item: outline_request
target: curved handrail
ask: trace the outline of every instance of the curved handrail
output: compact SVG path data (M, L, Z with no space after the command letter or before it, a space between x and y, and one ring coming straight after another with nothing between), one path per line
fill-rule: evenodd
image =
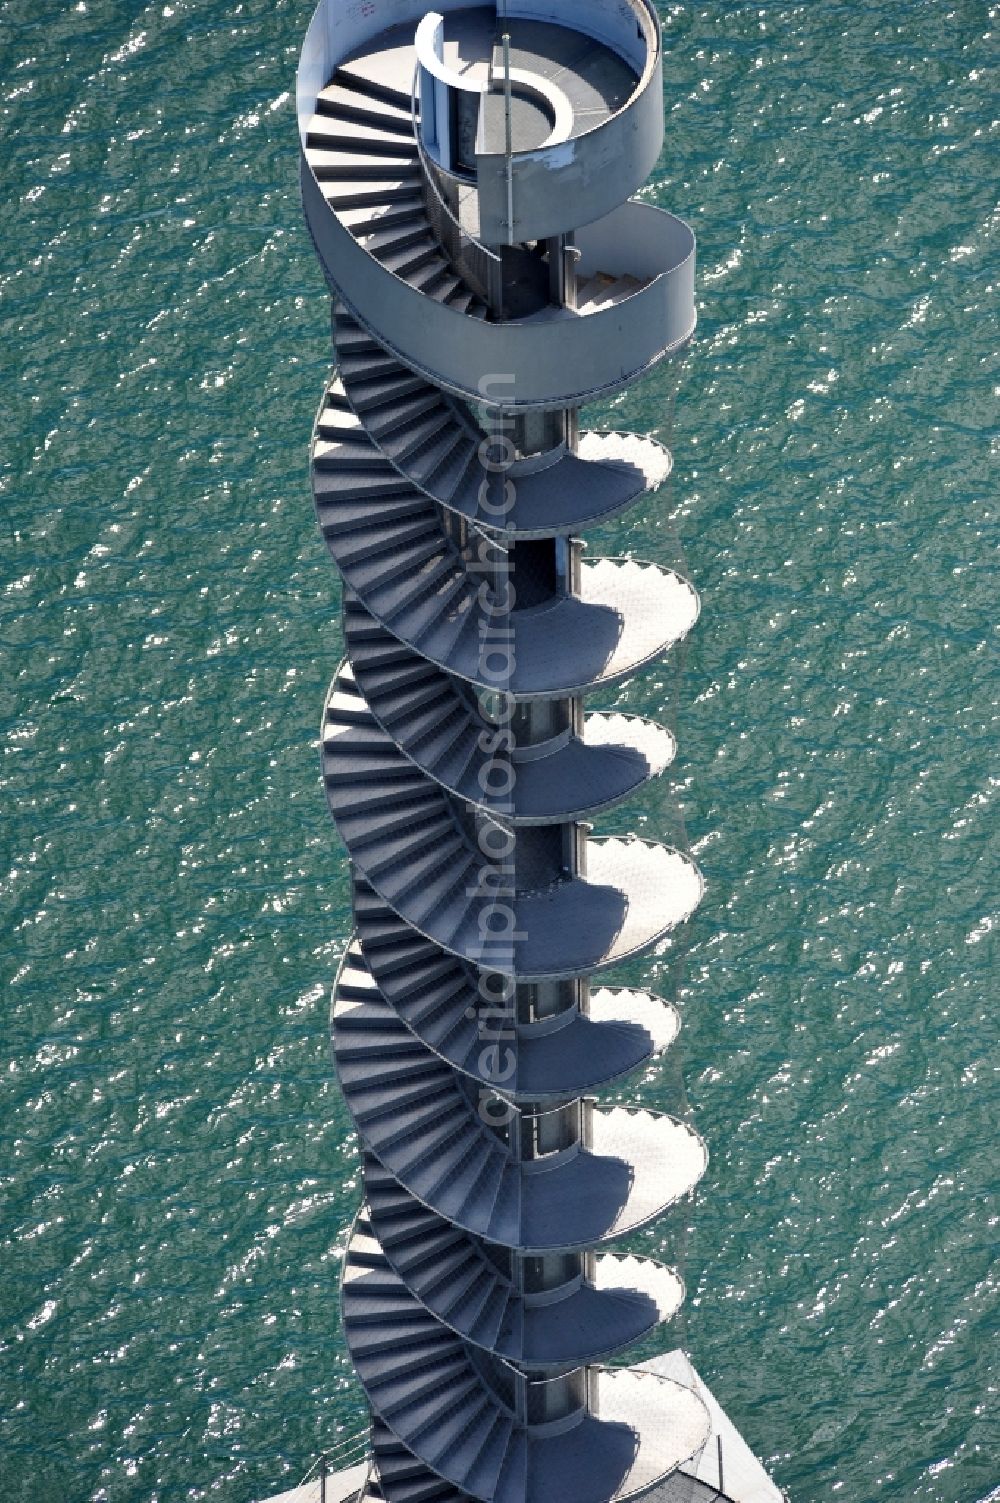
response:
M562 235L590 219L600 218L645 181L656 162L663 144L662 69L662 34L659 19L649 0L627 0L616 8L603 3L575 0L572 25L623 59L637 77L623 104L601 112L593 123L577 119L569 100L570 127L535 145L513 150L508 128L505 149L489 149L481 127L475 154L481 232L488 240L519 243ZM533 7L529 2L516 8L530 18Z
M430 10L419 23L415 36L415 47L418 68L422 68L447 87L473 95L481 95L487 87L480 81L461 74L447 65L438 49L443 46L443 17Z
M353 318L391 354L436 386L461 398L510 411L578 405L619 390L686 346L695 330L694 239L691 229L662 209L634 200L627 201L627 212L648 219L652 239L664 241L665 264L646 285L606 307L584 314L566 309L506 322L475 320L446 303L435 302L379 261L353 237L327 202L310 163L302 153L301 184L306 218L325 277ZM483 372L514 372L517 385L498 396L483 392Z
M662 27L654 0L624 0L622 10L628 9L636 19L645 47L644 65L631 94L609 118L613 119L629 110L652 80L658 63L662 56ZM356 6L348 27L349 41L335 49L324 44L328 76L344 57L384 28L384 18L378 18L376 5ZM325 15L341 5L341 0L318 0L307 28L307 37L320 27ZM581 32L596 41L602 41L620 56L625 55L610 39L587 27L587 18L581 6L574 16L574 23ZM302 75L301 63L298 79L299 91L300 136L305 132L301 100L309 95L309 84ZM606 118L582 130L574 139L581 140L601 130L607 123ZM442 10L462 9L463 0L437 0ZM424 9L418 4L413 6L413 18L417 20L423 19ZM516 20L517 16L508 16L508 20Z
M660 1219L694 1193L708 1170L710 1159L707 1141L691 1123L672 1114L638 1106L603 1104L591 1108L595 1127L613 1115L642 1119L656 1127L667 1122L679 1130L699 1152L701 1166L687 1185L670 1193L667 1199L642 1212L640 1218L623 1230L618 1224L597 1234L588 1234L584 1240L552 1241L535 1250L540 1252L602 1250L626 1235L631 1235ZM469 1220L451 1213L446 1214L426 1197L428 1193L401 1179L397 1183L425 1210L474 1236L484 1236L483 1229L472 1224ZM617 1135L610 1154L589 1146L585 1151L595 1159L624 1159ZM511 1243L500 1233L490 1232L490 1238L499 1246L524 1248L524 1243ZM379 1158L378 1161L395 1180L397 1173ZM631 1187L622 1208L628 1205L632 1195ZM524 1180L533 1178L530 1169ZM557 1165L550 1173L560 1172Z
M646 47L645 65L629 97L619 107L604 118L573 134L573 141L582 141L600 132L612 121L630 110L645 91L652 80L662 52L662 26L657 10L651 0L624 0L624 4L638 17ZM511 153L513 160L535 156L559 145L560 141L548 141L536 147L522 148ZM485 158L504 158L507 152L481 152L477 150L477 156ZM515 83L522 82L525 75L519 76L517 71L512 70L512 79ZM591 35L582 24L579 29L586 35ZM578 13L574 15L574 23L583 19ZM507 20L518 20L515 15Z
M532 233L512 235L514 239L533 239L564 231L563 220L571 204L601 218L644 180L655 161L662 143L663 114L659 88L653 87L663 71L659 23L653 0L628 0L620 9L641 32L642 65L635 56L630 63L642 76L627 100L615 111L559 145L516 153L510 160L526 167L531 186L519 185L517 230L532 229ZM339 0L320 0L308 29L298 73L298 123L303 152L318 96L343 59L380 30L380 5L340 7ZM318 182L302 182L306 214L329 279L338 286L352 310L364 320L364 306L372 307L368 289L353 287L355 272L350 246L341 243L334 254L318 218L321 203L328 210ZM615 376L563 391L552 388L563 405L589 401L639 376L687 342L693 332L694 318L689 309L682 319L672 319L661 349L626 369L617 359L606 362L615 372ZM475 254L483 242L500 245L511 236L496 227L496 214L487 205L497 184L492 185L484 198L484 189L497 174L506 181L506 156L480 158L485 170L479 183L481 215ZM629 50L614 33L622 27L607 5L595 3L592 15L584 0L573 20L580 31L606 43L624 58ZM492 341L481 330L471 332L483 358L477 361L479 370L513 370L506 340ZM394 329L404 329L417 315L417 304L407 299L408 307L387 306L385 312ZM651 305L630 335L642 347L641 329L662 319L665 310ZM420 20L420 0L399 0L398 21L404 25L408 14ZM440 370L446 388L467 397L472 387L463 378L450 379L446 368ZM574 369L585 354L572 339L565 352L564 369ZM679 301L691 303L694 279L685 273ZM555 189L561 174L547 170L558 163L566 177L569 201ZM584 145L610 128L606 149ZM446 13L461 7L461 0L438 0L438 8ZM540 398L527 394L516 405L527 407L538 404ZM587 191L583 193L579 175L588 162ZM631 130L625 118L638 108L639 113ZM411 361L419 353L407 347L402 356ZM607 325L610 337L617 344L615 327ZM526 357L529 365L537 358L534 352ZM673 263L665 269L670 274L678 269ZM541 218L554 222L541 227ZM499 194L506 204L506 188Z

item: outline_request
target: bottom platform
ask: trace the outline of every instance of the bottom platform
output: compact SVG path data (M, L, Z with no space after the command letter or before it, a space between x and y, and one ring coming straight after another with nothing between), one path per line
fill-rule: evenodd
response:
M690 1388L701 1398L710 1413L712 1429L708 1442L697 1457L643 1497L643 1503L788 1503L787 1495L778 1488L710 1392L682 1350L677 1350L643 1365L644 1369ZM327 1476L324 1495L319 1478L315 1476L306 1484L260 1503L363 1503L363 1489L368 1469L364 1464Z
M649 1494L642 1503L788 1503L787 1495L775 1484L683 1352L679 1349L643 1365L649 1370L692 1388L707 1406L711 1418L712 1430L708 1443L697 1458Z

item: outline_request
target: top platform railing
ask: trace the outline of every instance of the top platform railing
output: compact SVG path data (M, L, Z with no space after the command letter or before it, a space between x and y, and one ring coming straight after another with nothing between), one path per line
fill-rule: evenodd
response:
M573 0L572 27L623 60L637 77L631 96L617 109L583 129L561 123L551 142L512 153L516 188L511 215L507 151L489 150L482 134L476 144L475 163L480 199L480 235L487 243L522 243L561 234L607 214L646 181L657 160L663 141L661 25L652 0ZM300 133L303 142L319 91L328 83L337 65L391 28L413 27L413 35L432 10L445 16L471 7L457 0L368 0L364 5L345 5L342 0L321 0L306 34L298 75L297 96ZM514 29L521 20L565 27L567 11L557 0L509 0L499 8L498 23ZM540 76L535 85L544 93L550 86Z

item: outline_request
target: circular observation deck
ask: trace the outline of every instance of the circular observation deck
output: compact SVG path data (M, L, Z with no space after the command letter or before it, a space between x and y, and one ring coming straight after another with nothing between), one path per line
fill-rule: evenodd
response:
M567 25L555 24L549 0L510 0L502 21L493 8L420 0L368 0L362 7L322 0L307 34L297 81L303 208L327 281L344 307L388 351L448 393L512 411L573 406L622 390L635 378L684 348L694 331L694 238L690 228L670 213L631 198L655 166L663 141L662 58L658 18L648 0L576 0ZM575 235L575 292L560 303L540 305L536 264L549 242ZM500 318L492 285L501 251L517 250L524 278L511 278ZM503 394L483 391L486 372L506 372ZM512 88L510 154L507 147L505 80L508 63ZM431 22L433 46L418 49L418 31ZM508 59L500 43L502 31L511 39Z
M557 123L562 139L574 139L600 126L628 104L640 83L640 72L612 47L578 29L514 14L501 21L494 6L477 6L445 14L442 59L445 68L473 87L488 85L496 58L499 29L509 34L512 78L512 147L515 152L535 150L548 142ZM414 34L411 24L392 28L347 61L371 81L405 93L412 89L414 62ZM503 95L498 92L488 98L483 141L484 151L502 153L506 150L506 125ZM428 10L441 8L431 3Z

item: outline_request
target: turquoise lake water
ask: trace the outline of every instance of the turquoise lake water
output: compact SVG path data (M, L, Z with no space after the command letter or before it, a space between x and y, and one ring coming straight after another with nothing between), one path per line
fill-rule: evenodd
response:
M339 1255L358 1194L356 1152L326 1053L327 992L348 933L348 873L321 796L315 740L323 696L341 651L338 584L311 517L306 446L330 358L326 293L298 213L292 80L306 4L0 0L0 352L0 993L0 1500L4 1503L168 1503L207 1498L244 1503L297 1481L318 1449L361 1427L364 1409L341 1342L336 1296ZM677 1338L796 1503L979 1503L1000 1498L998 1363L996 520L997 37L990 7L966 0L722 4L666 6L667 147L648 196L690 219L699 234L701 325L678 392L671 507L704 608L678 697L667 672L650 671L603 702L673 717L682 737L675 774L604 824L652 835L684 822L710 888L688 937L682 1063L691 1110L714 1155L685 1239L690 1302ZM664 497L591 538L594 550L674 560ZM664 369L594 417L666 436L673 377ZM671 1057L617 1096L670 1106L678 1091ZM626 968L622 979L668 984L669 955ZM668 1236L655 1228L636 1243L654 1252Z

